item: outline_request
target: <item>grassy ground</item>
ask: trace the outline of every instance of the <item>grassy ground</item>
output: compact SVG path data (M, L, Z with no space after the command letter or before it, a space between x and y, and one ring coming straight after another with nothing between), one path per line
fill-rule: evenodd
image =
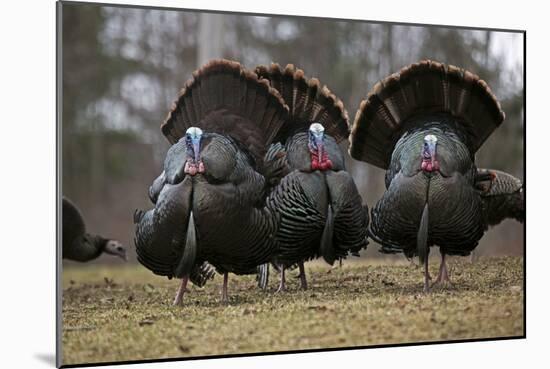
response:
M331 347L344 347L394 343L521 335L523 331L523 258L501 258L482 258L471 265L468 258L452 258L449 265L453 287L436 288L429 294L422 293L422 270L406 261L401 263L373 261L344 263L343 267L330 270L326 264L310 263L306 265L310 286L308 291L300 291L293 272L289 273L288 292L281 294L274 293L276 279L273 272L269 292L256 290L254 276L236 277L230 275L230 303L220 304L221 276L217 276L202 289L192 286L185 298L185 307L172 307L171 303L179 282L155 276L139 265L100 267L66 267L63 277L63 351L65 364L91 362L194 356ZM438 261L434 258L430 263L432 276L437 275Z

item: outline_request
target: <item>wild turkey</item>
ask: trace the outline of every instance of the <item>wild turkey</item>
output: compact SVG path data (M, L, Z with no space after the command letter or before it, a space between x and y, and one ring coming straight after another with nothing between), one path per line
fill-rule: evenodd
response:
M352 127L350 152L351 156L387 170L385 180L386 192L373 209L369 235L382 245L381 252L404 252L407 257L418 255L425 266L424 290L429 291L428 256L429 246L436 245L440 247L442 259L437 282L448 282L445 255L467 255L475 248L487 227L509 216L523 221L523 204L520 181L507 174L494 171L478 170L474 162L475 154L487 138L504 121L504 114L498 102L486 83L477 76L465 70L431 61L423 61L409 66L379 82L361 104Z
M367 245L366 237L369 212L363 209L360 196L351 175L345 170L344 157L338 143L349 136L348 116L341 101L316 79L307 79L303 71L289 64L282 70L277 63L270 66L258 66L255 71L259 78L269 80L270 84L282 95L290 111L289 119L275 137L276 144L269 148L266 162L285 161L285 165L276 166L284 169L275 179L282 178L268 198L268 203L278 216L278 230L276 235L278 251L274 259L281 272L279 291L285 290L285 269L298 263L300 271L301 287L306 290L307 284L303 262L321 255L327 263L332 265L336 259L343 258L350 252L355 254ZM267 284L269 268L267 264L260 268L259 285L264 288Z
M478 169L476 177L476 186L481 195L483 206L483 219L485 230L490 227L498 224L507 218L515 219L519 222L523 223L525 218L525 202L522 182L518 179L507 173L501 171L490 169Z
M139 211L135 215L136 231L136 248L139 262L156 274L179 278L183 281L173 303L181 304L187 281L192 270L206 261L224 275L222 299L227 302L227 289L228 273L241 274L255 273L256 266L270 260L276 248L274 237L276 220L272 212L264 206L269 182L259 171L264 167L263 158L275 135L285 121L289 111L279 94L265 81L260 81L255 74L242 68L239 63L223 60L214 60L193 73L161 128L162 132L173 145L168 151L163 172L150 188L150 197L156 207L144 213Z
M87 233L83 217L75 204L71 202L68 198L63 197L62 202L62 250L63 258L75 261L86 262L97 258L103 253L120 257L126 261L127 259L125 247L118 241L93 234Z

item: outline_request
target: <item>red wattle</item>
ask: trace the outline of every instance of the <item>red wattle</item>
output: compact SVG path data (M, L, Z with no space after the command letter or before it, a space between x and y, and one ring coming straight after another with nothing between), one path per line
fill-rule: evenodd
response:
M323 171L327 170L332 169L333 165L332 161L329 158L328 160L328 156L325 151L322 155L321 159L320 161L316 152L311 152L311 169L314 170L319 170Z
M204 165L202 161L199 161L198 168L198 173L204 173L205 171Z
M320 165L316 158L312 158L311 164L311 168L312 170L316 170L320 169Z
M204 173L205 171L204 165L202 161L200 161L197 165L194 161L190 160L187 160L185 164L184 171L185 173L190 175L193 176L197 174L198 173Z
M421 169L424 171L428 172L439 171L440 168L438 160L433 162L433 165L431 160L427 160L429 161L422 161L421 164Z
M184 171L185 173L190 175L193 176L197 173L197 168L195 164L188 161L187 161L185 165Z

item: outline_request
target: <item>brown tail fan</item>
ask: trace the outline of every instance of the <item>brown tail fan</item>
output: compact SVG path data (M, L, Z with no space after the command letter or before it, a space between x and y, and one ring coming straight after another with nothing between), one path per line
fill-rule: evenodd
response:
M179 96L161 127L161 131L172 144L178 141L189 127L196 126L208 132L214 132L229 135L245 146L257 159L261 160L267 148L283 125L288 116L288 108L277 90L269 86L267 81L259 79L256 74L242 67L238 62L226 60L212 60L192 74L192 78L187 81Z
M350 155L356 159L368 162L384 169L388 168L395 143L404 132L408 118L427 113L448 113L455 117L469 138L469 148L474 154L489 136L503 121L505 116L496 98L486 83L476 75L461 68L432 61L426 60L408 66L378 82L365 99L361 103L352 126L350 138Z
M305 131L311 123L317 122L323 125L326 133L330 135L338 142L349 137L349 123L348 115L341 100L334 95L326 86L321 87L319 80L315 78L307 78L302 70L289 63L283 70L277 63L273 63L269 66L260 65L256 67L255 72L260 79L267 80L281 95L285 102L289 106L290 118L277 135L276 140L281 141L298 131Z

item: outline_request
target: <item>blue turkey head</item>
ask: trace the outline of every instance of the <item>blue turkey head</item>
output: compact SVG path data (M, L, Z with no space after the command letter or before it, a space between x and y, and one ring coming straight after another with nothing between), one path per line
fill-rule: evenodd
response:
M319 170L323 171L332 168L332 162L330 161L326 152L324 149L325 129L320 123L314 123L310 125L308 132L308 146L310 151L311 157L311 170Z
M187 149L188 155L193 158L195 162L199 162L200 149L200 145L203 133L201 129L197 127L191 127L186 130L185 138Z
M314 123L310 125L308 132L309 132L309 140L308 145L310 149L320 151L318 156L321 156L323 147L324 135L324 127L318 123Z
M422 153L422 158L421 169L426 172L433 172L439 170L439 163L436 158L437 152L437 137L432 134L427 134L424 138Z
M197 173L204 173L204 165L200 158L201 140L203 135L203 131L197 127L191 127L187 129L185 136L185 140L188 158L185 167L185 173L189 174L193 176Z

